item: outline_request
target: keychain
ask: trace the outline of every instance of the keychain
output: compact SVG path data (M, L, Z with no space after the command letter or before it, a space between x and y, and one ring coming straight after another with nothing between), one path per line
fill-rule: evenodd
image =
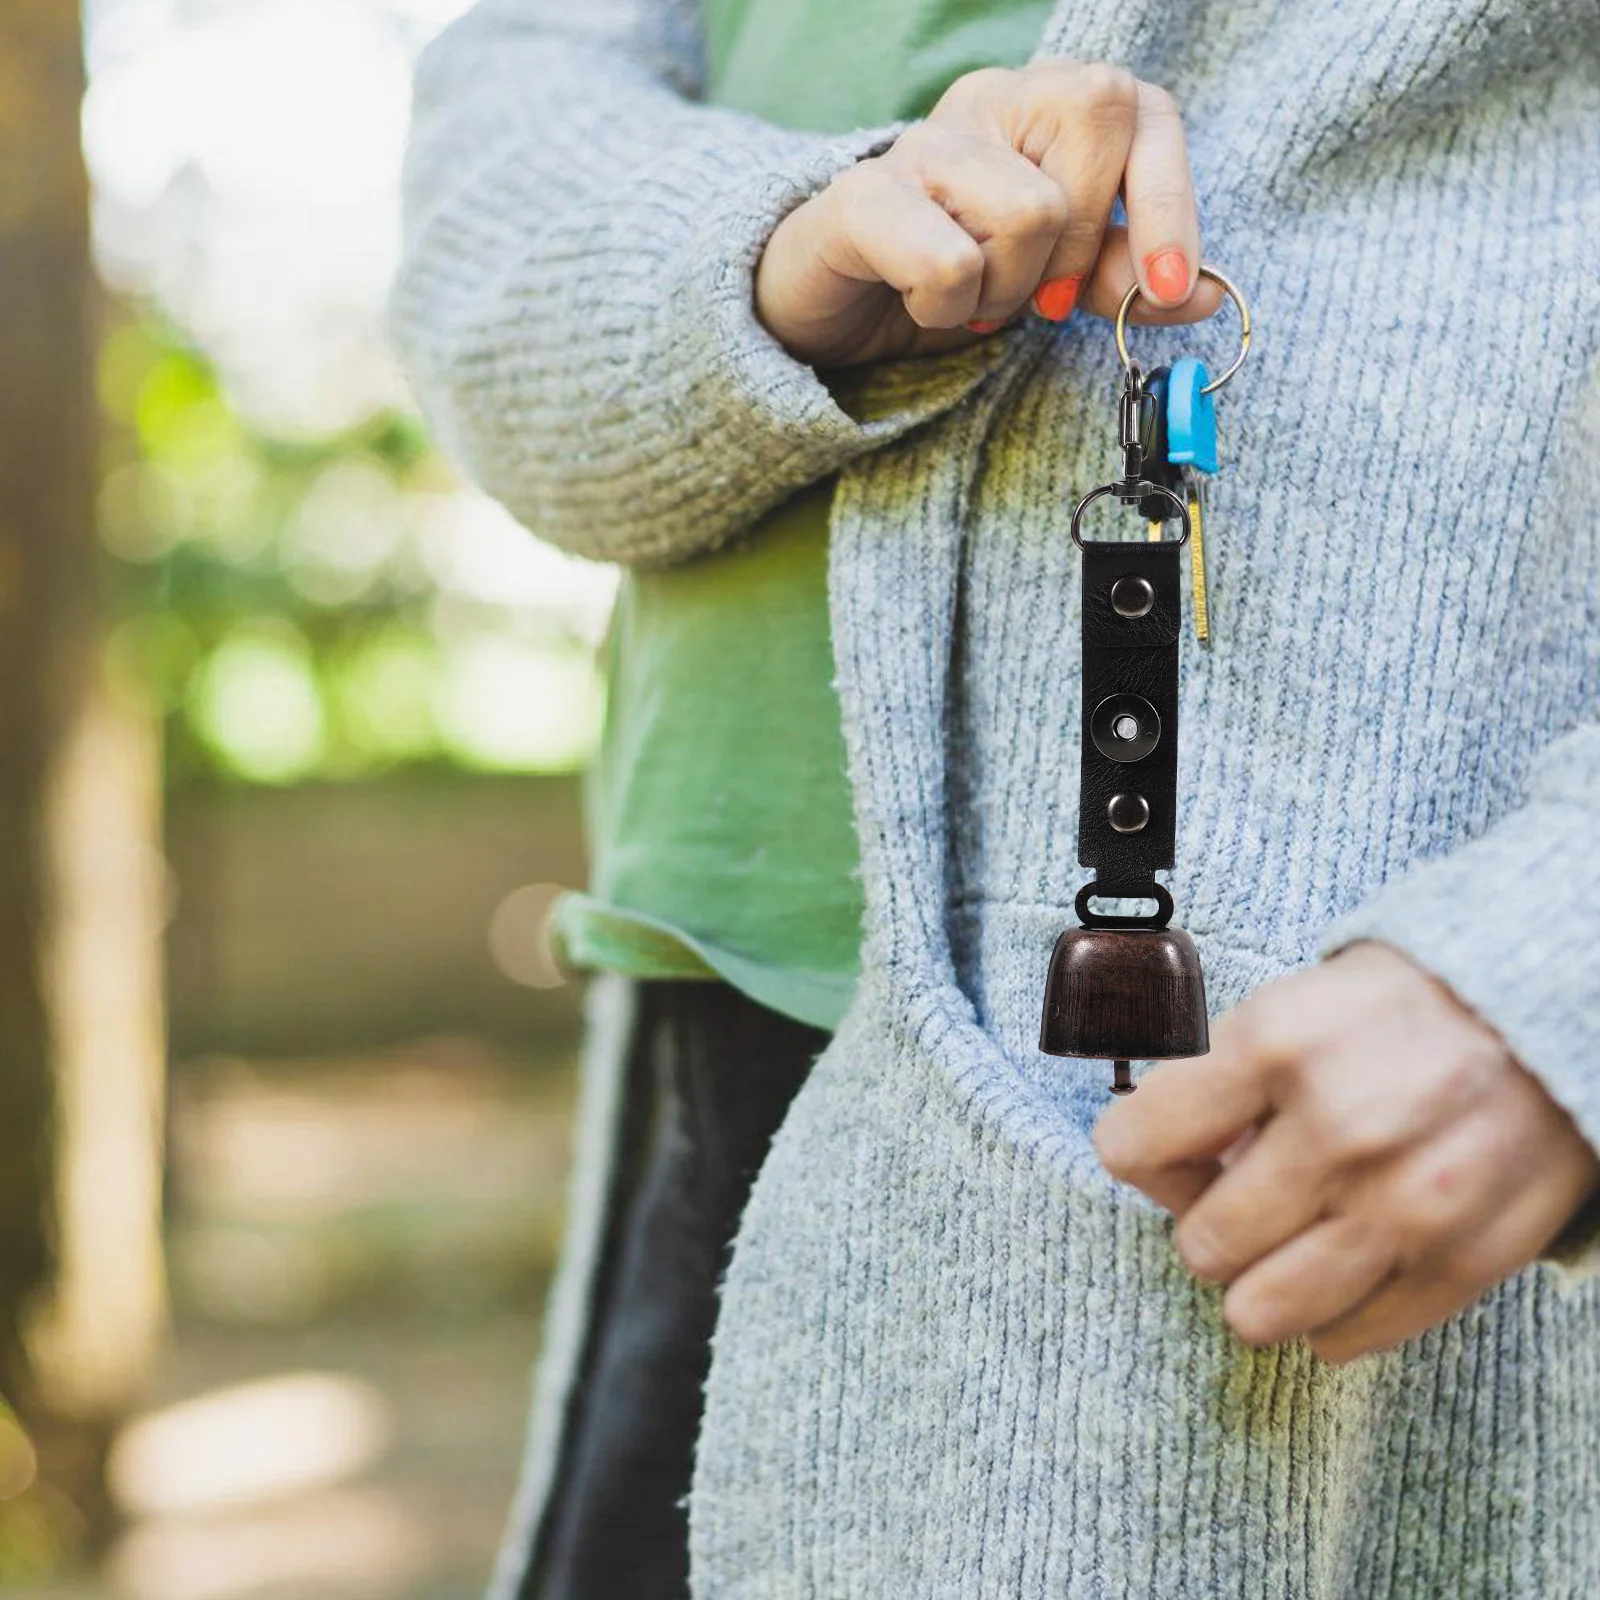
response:
M1235 361L1213 382L1191 357L1145 376L1126 350L1126 317L1140 291L1130 288L1116 317L1115 337L1126 375L1118 412L1124 475L1087 493L1073 509L1070 533L1083 558L1083 648L1079 863L1096 874L1078 893L1074 906L1081 926L1061 933L1050 962L1039 1045L1048 1054L1113 1060L1113 1094L1132 1093L1131 1062L1205 1055L1209 1046L1203 975L1194 942L1181 928L1169 927L1174 901L1154 873L1174 866L1177 789L1178 638L1181 630L1180 551L1190 546L1197 635L1209 640L1208 596L1203 559L1203 480L1218 467L1212 395L1239 371L1251 346L1249 309L1233 285L1211 267L1199 269L1235 303L1241 317L1241 346ZM1088 507L1108 496L1145 517L1147 536L1138 542L1085 541L1081 528ZM1157 909L1148 915L1102 915L1091 903L1108 899L1152 901ZM1182 530L1175 540L1164 535L1173 520Z

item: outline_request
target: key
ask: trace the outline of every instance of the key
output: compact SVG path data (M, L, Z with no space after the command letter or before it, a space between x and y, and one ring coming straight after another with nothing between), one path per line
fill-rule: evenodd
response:
M1210 609L1205 544L1206 483L1219 469L1215 408L1211 397L1203 392L1210 378L1203 362L1188 356L1174 363L1166 375L1164 390L1166 425L1163 431L1167 463L1180 475L1183 493L1190 513L1190 567L1196 636L1200 645L1211 647Z
M1185 494L1190 520L1190 550L1191 586L1196 637L1199 644L1210 649L1210 633L1209 600L1204 539L1206 480L1203 476L1186 474Z

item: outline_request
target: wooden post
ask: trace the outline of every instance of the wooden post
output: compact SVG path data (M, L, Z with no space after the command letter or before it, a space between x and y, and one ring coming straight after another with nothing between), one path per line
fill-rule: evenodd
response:
M161 1319L158 1194L161 1057L159 790L151 724L109 697L102 677L95 531L97 432L94 381L96 290L89 252L87 183L78 134L84 74L77 0L6 0L0 7L0 1394L15 1407L38 1448L40 1476L75 1502L92 1532L105 1524L101 1476L105 1442L142 1381Z

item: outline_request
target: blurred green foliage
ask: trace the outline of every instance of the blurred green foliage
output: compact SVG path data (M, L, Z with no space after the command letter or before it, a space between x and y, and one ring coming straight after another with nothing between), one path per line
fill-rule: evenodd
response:
M342 434L302 438L274 437L240 417L207 357L155 314L128 312L104 341L98 388L107 427L99 528L113 563L109 655L113 677L154 701L168 720L168 775L173 782L205 774L265 783L363 776L395 766L438 763L489 770L566 771L581 766L593 743L602 697L588 648L562 622L450 592L440 579L460 490L413 416L387 411Z

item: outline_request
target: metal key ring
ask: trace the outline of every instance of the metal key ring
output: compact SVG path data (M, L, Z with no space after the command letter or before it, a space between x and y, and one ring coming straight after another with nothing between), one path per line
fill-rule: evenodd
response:
M1218 377L1200 391L1209 396L1231 380L1243 365L1251 347L1252 331L1251 316L1247 303L1235 285L1218 270L1202 264L1198 270L1198 277L1210 279L1218 285L1237 308L1241 321L1241 340L1239 352L1230 366ZM1136 282L1127 292L1120 305L1114 323L1115 346L1126 370L1132 365L1126 338L1127 315L1142 291Z

